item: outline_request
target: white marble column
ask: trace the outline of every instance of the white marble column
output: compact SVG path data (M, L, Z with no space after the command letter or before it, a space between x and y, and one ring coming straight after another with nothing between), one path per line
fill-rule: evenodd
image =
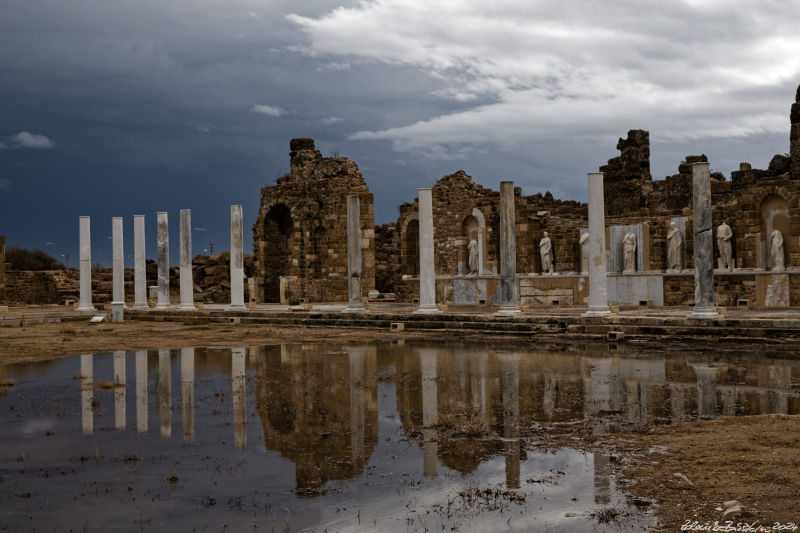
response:
M93 381L93 354L89 353L81 354L80 361L81 410L82 418L82 434L89 435L93 433L93 401L94 396Z
M501 306L497 313L505 315L520 313L518 290L516 275L516 235L515 214L514 185L512 181L504 181L500 182L499 212L500 222L499 226L500 252L500 273L501 279L500 286Z
M229 311L238 311L247 310L244 301L244 282L243 259L243 217L241 205L231 205L230 240L230 264L231 286L231 304L225 309Z
M195 363L195 353L194 348L182 348L180 361L181 365L181 396L183 435L185 442L193 442L195 435L195 407L194 402L195 394L194 385Z
M192 310L196 309L193 299L192 255L191 224L191 211L183 208L180 212L180 303L178 308L184 310Z
M137 350L135 357L136 388L137 424L137 432L142 433L147 432L148 426L148 367L147 350Z
M137 310L145 310L150 308L147 302L146 270L145 235L145 215L134 215L134 303L132 309Z
M434 349L420 349L419 353L421 369L422 408L423 462L423 476L436 476L438 471L438 452L437 431L434 426L438 423L438 395L437 368L438 352Z
M234 425L234 445L235 449L241 450L245 449L247 444L246 423L246 348L232 348L232 369L231 367L232 381L233 413Z
M123 234L123 221L122 217L112 217L112 305L116 304L120 304L124 305L125 296L124 295L124 257Z
M603 173L597 172L588 174L588 181L589 263L588 267L589 275L589 307L582 317L599 317L611 315L608 305L607 289L605 229Z
M419 188L418 193L419 225L419 258L420 262L419 275L419 306L414 313L421 314L432 314L441 312L436 306L436 298L434 252L434 237L432 203L432 188Z
M166 212L157 212L157 248L158 276L157 303L156 308L166 308L170 307L169 278L169 244L168 217Z
M114 381L124 386L114 388L115 404L115 429L121 430L126 428L126 352L123 350L119 351L115 351L113 357Z
M686 318L700 319L721 318L716 309L714 300L713 245L713 234L709 162L698 162L692 164L693 184L693 211L695 290L695 304L694 309Z
M91 249L90 220L90 216L81 216L79 220L80 256L80 293L78 311L97 311L92 303L91 270Z
M171 354L170 349L159 349L159 363L158 370L159 374L158 387L159 412L160 420L160 434L162 438L167 438L171 437L171 359Z
M363 304L362 297L363 292L361 283L362 267L361 233L360 228L360 204L358 195L348 195L346 199L347 219L347 265L348 287L348 300L345 312L365 312L366 310Z

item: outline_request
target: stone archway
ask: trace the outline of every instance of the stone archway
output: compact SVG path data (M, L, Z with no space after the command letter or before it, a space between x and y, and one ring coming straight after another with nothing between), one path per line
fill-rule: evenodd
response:
M264 302L280 302L280 277L288 275L290 268L290 239L293 228L293 221L290 209L284 204L276 204L271 207L264 218L264 239L266 245L261 262L264 266Z
M401 239L401 274L406 275L419 276L419 220L415 218L408 221L403 231Z

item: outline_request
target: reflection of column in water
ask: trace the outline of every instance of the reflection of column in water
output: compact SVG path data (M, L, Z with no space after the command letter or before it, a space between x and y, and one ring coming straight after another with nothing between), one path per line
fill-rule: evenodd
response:
M90 352L89 354L81 354L80 362L81 366L80 377L81 375L81 381L82 433L88 435L93 433L93 357Z
M787 366L769 365L769 372L771 385L777 389L774 394L770 393L772 401L767 412L777 414L787 414L789 409L789 395L791 391L791 367Z
M436 430L433 426L438 423L437 363L437 351L430 349L420 349L419 353L421 368L422 403L423 439L423 472L425 476L437 476L437 457L438 451Z
M160 423L160 431L162 439L171 437L171 355L169 349L159 349L159 373L158 390Z
M488 354L484 352L474 352L462 354L456 351L456 358L469 358L471 401L473 412L479 414L482 423L486 428L489 423L486 407L486 371Z
M234 432L234 444L236 449L246 449L246 385L245 376L246 348L232 348L232 370L233 404Z
M670 384L668 388L669 392L670 401L671 423L675 424L683 421L687 418L685 397L686 391L682 386L678 385Z
M610 477L611 479L610 458L608 455L593 453L594 473L594 504L609 504L611 499Z
M353 465L363 465L364 457L364 439L365 409L364 384L364 354L365 348L360 346L347 346L347 350L349 362L349 398L350 420L351 452L351 458Z
M114 388L115 404L115 430L124 429L126 425L126 386ZM125 351L115 351L113 356L114 376L114 380L117 384L126 385L126 355Z
M694 369L697 381L697 394L698 416L713 416L716 412L717 403L716 398L717 372L717 368L709 366L705 364L691 364Z
M543 412L550 421L553 417L556 404L556 395L558 382L556 377L550 374L546 374L543 376L544 380L543 386L542 407Z
M146 350L138 350L135 355L136 387L137 423L137 431L141 433L146 432L148 427L148 363Z
M194 440L195 430L195 410L194 399L195 395L194 386L195 358L195 353L194 348L181 348L181 391L182 421L184 441L190 442Z
M520 406L519 401L519 354L511 353L498 354L502 373L503 424L503 436L506 440L505 444L506 466L506 485L510 488L520 488L520 454L519 429Z
M721 414L724 416L735 416L737 407L739 394L736 387L729 386L727 387L722 387L720 391Z
M590 417L602 412L612 412L620 409L623 403L621 396L620 377L618 369L618 358L590 358L586 357L584 361L584 386L585 392L584 413L585 417ZM593 426L593 434L605 434L608 430L608 415L603 415L603 419Z

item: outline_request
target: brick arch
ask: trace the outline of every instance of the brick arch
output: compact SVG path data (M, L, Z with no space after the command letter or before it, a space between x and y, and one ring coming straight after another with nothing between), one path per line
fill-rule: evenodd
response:
M764 188L754 195L754 205L760 209L764 201L770 196L777 196L781 198L789 204L792 196L790 192L785 187L772 185Z
M290 274L292 251L292 237L296 215L284 202L275 202L264 210L263 229L264 240L267 244L259 259L262 265L265 274L264 283L264 302L280 301L280 277Z
M417 214L411 214L403 223L400 234L400 273L403 275L419 275L419 219Z

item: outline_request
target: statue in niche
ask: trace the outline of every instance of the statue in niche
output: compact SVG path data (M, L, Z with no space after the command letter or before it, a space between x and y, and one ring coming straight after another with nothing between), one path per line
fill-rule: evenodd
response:
M478 244L476 239L472 238L469 243L468 248L468 264L469 274L474 275L478 273Z
M624 264L623 273L636 273L636 249L637 245L636 236L633 232L628 232L623 239L624 253Z
M579 241L581 249L582 265L582 273L587 273L589 265L589 232L582 234Z
M668 245L667 252L668 272L680 272L683 267L682 263L683 237L675 222L670 222L670 228L667 234L667 239Z
M548 235L548 232L545 231L539 244L539 248L542 265L542 274L554 274L553 261L552 242Z
M723 270L731 271L733 269L732 258L732 248L731 241L733 234L732 230L728 224L724 221L717 227L717 244L720 256L718 262L718 267Z
M778 229L774 229L770 237L770 255L771 271L785 271L784 256L784 240L782 234Z

